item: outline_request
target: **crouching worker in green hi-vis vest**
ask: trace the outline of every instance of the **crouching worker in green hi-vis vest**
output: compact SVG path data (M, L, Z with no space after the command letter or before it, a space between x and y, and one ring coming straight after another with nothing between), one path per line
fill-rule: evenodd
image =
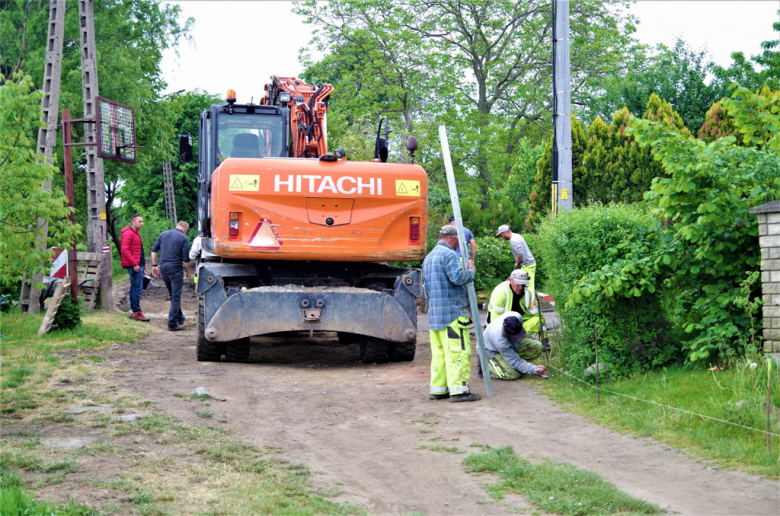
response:
M540 340L547 346L547 331L536 294L528 289L529 279L528 273L521 269L517 269L512 272L507 280L496 286L491 295L488 307L487 323L489 323L501 315L511 311L521 314L524 330L529 335L538 335Z
M518 380L525 374L547 375L546 370L543 365L535 365L531 362L541 357L543 350L542 343L534 339L529 338L523 326L519 313L510 311L493 320L487 327L483 335L491 378L505 380Z
M423 262L424 293L429 305L429 318L431 353L431 366L430 399L434 400L448 398L453 402L468 402L481 400L481 396L476 393L470 393L469 384L471 369L471 348L469 334L469 305L466 284L474 279L475 269L472 259L468 261L468 266L465 270L454 250L458 245L457 227L449 225L442 227L438 235L439 241Z

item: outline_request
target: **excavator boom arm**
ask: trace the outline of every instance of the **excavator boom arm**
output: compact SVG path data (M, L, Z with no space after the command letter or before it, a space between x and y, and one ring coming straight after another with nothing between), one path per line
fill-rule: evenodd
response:
M290 110L292 156L300 158L311 157L319 157L327 152L327 138L326 119L329 97L333 90L333 86L329 84L310 85L294 77L285 77L271 76L272 82L265 85L266 97L262 98L261 104L286 105Z

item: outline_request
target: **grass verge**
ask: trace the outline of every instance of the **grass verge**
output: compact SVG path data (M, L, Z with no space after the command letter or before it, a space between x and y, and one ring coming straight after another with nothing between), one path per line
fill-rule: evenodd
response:
M482 445L474 445L486 451L468 456L464 461L467 472L476 473L487 472L497 474L503 481L486 487L493 498L500 500L507 494L521 494L529 501L545 512L569 516L584 515L641 514L657 514L663 512L658 506L636 499L614 487L611 483L595 473L577 468L570 464L545 460L538 463L533 463L516 455L510 447L495 449Z
M601 403L597 404L596 389L554 371L549 381L539 384L541 391L560 403L564 409L581 414L599 423L625 433L631 433L640 437L650 437L662 443L689 450L702 457L713 460L722 466L739 468L747 472L775 479L780 478L780 437L771 437L771 454L766 454L766 418L767 366L764 360L744 359L728 370L717 372L680 367L674 367L600 384L603 388L637 398L750 427L756 431L608 393L602 390ZM772 373L773 383L771 432L780 434L780 385L776 369Z
M362 514L361 509L332 502L325 493L312 492L309 469L286 459L279 448L252 446L229 432L205 424L212 414L203 411L203 425L186 425L158 409L149 401L121 394L113 383L114 375L122 371L123 357L134 358L138 352L131 345L156 330L114 312L103 311L83 315L83 326L73 331L52 333L38 339L37 331L43 316L4 314L0 320L0 331L9 338L2 340L2 363L0 367L0 486L0 514L28 514L94 514L96 510L109 514ZM55 504L47 505L35 500L55 500ZM78 446L62 445L78 439Z

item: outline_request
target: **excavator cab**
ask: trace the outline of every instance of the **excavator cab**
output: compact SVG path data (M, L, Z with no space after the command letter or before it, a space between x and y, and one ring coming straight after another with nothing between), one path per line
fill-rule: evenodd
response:
M228 157L252 158L275 157L284 157L284 136L285 124L280 116L252 113L218 113L217 136L218 154L221 162Z
M199 152L197 156L198 170L198 230L201 235L210 236L210 217L208 200L212 174L226 160L230 158L255 159L289 157L290 153L290 138L289 109L284 106L241 104L236 103L234 91L230 90L225 103L213 105L201 114L198 131ZM180 162L192 161L193 153L189 141L189 135L180 137Z

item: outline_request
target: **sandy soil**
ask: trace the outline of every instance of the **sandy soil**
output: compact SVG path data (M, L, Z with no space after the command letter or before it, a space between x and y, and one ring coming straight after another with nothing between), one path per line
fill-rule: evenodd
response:
M274 445L283 448L290 458L310 466L315 487L333 494L336 500L357 504L373 514L509 514L529 505L519 496L492 503L483 486L496 478L463 473L463 454L430 451L419 447L434 444L452 446L467 454L477 450L469 446L476 443L499 447L510 445L519 455L567 462L600 473L624 491L680 514L780 514L780 491L776 482L717 467L681 451L667 450L652 440L622 435L564 411L533 388L537 380L493 383L495 397L474 403L455 404L427 399L430 355L425 314L420 314L417 357L412 363L360 364L356 345L338 346L334 334L282 339L254 339L249 364L200 363L195 360L195 301L193 288L185 290L185 332L165 332L168 303L161 282L145 293L141 305L159 331L135 347L148 352L123 362L116 382L121 390L156 402L161 408L191 424L201 423L197 405L173 396L201 386L226 402L211 402L215 420L226 418L228 428L258 445ZM484 393L484 384L473 374L472 391ZM119 286L118 305L125 301Z

